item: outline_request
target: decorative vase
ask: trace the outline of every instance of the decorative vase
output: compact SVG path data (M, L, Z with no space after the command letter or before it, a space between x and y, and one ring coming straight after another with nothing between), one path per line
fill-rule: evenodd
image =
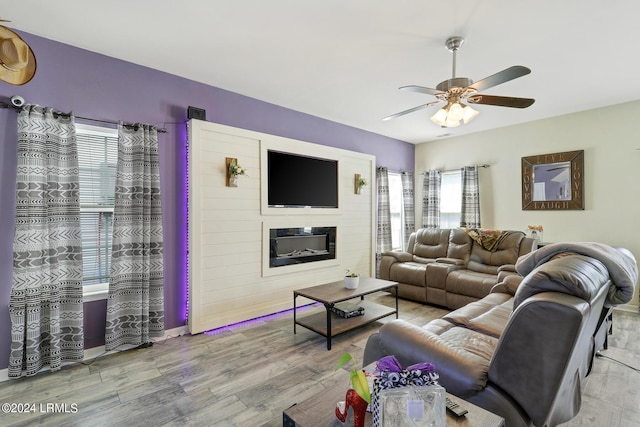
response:
M346 277L344 278L345 288L348 289L357 289L359 284L359 276L355 276L357 277Z
M540 230L530 229L530 237L536 240L538 240L538 244L542 242L543 232Z
M238 175L230 175L229 178L229 187L237 187L238 185Z
M359 396L354 389L349 389L346 394L345 401L339 403L336 407L335 412L336 416L345 426L364 427L365 423L366 411L368 405L366 401ZM340 407L342 403L344 404L344 407Z

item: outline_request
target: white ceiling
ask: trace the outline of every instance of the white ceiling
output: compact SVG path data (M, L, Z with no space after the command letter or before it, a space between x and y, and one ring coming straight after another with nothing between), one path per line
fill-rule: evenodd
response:
M9 27L167 72L309 114L413 143L431 141L445 134L455 136L640 99L640 59L636 44L640 39L640 3L636 0L561 0L199 0L67 0L60 2L33 0L3 0L0 18L11 20ZM451 129L439 128L428 119L438 109L434 107L389 121L380 120L386 116L436 99L432 96L397 90L409 84L433 87L452 76L452 54L443 46L447 37L460 34L467 40L458 54L457 75L477 81L513 65L527 65L533 73L488 90L486 94L536 98L535 104L526 110L479 105L480 114L472 123Z

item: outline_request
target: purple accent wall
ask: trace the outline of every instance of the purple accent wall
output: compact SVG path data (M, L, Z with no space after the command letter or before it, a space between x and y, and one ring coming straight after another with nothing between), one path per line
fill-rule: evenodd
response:
M38 61L38 70L32 81L22 87L0 82L0 99L5 102L13 95L23 96L27 102L56 108L61 111L73 111L76 115L98 119L148 123L167 128L168 134L159 134L161 181L163 196L163 220L165 239L165 328L170 329L185 325L185 245L184 241L186 196L184 192L186 123L186 110L189 105L205 109L208 121L374 155L383 161L379 163L393 171L414 171L414 145L315 117L169 74L70 46L26 33L19 32L32 48ZM8 305L12 281L12 242L14 230L16 155L16 112L0 108L0 369L7 368L11 341ZM85 304L86 347L90 348L104 344L104 318L107 305L103 300Z

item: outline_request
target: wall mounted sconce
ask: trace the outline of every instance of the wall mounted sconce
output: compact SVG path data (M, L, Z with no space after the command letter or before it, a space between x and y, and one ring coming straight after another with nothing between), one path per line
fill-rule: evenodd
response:
M355 174L354 177L354 193L357 194L361 194L361 191L362 187L366 186L367 184L366 180L359 174Z
M241 175L245 175L245 169L239 165L236 158L231 158L227 157L225 160L226 168L226 186L231 187L238 187L238 177Z

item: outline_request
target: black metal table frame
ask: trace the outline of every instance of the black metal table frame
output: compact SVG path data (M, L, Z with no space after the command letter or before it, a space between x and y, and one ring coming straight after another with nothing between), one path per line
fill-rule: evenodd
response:
M332 308L338 303L346 301L360 297L361 301L367 295L383 291L394 288L395 300L395 311L396 319L398 319L399 310L398 303L398 283L393 283L386 287L373 290L354 296L347 297L330 303L316 300L306 295L302 295L307 298L323 304L326 311L326 324L327 330L326 335L316 330L311 329L304 325L297 322L297 309L296 300L301 294L297 291L294 291L293 300L294 305L293 308L294 334L296 334L296 326L299 325L319 334L326 337L327 341L327 350L331 350L331 340L333 336L331 328L332 314ZM353 328L376 321L379 319L374 319L370 321L359 325ZM349 329L335 335L336 336L353 329ZM392 312L381 317L385 317L394 313Z

